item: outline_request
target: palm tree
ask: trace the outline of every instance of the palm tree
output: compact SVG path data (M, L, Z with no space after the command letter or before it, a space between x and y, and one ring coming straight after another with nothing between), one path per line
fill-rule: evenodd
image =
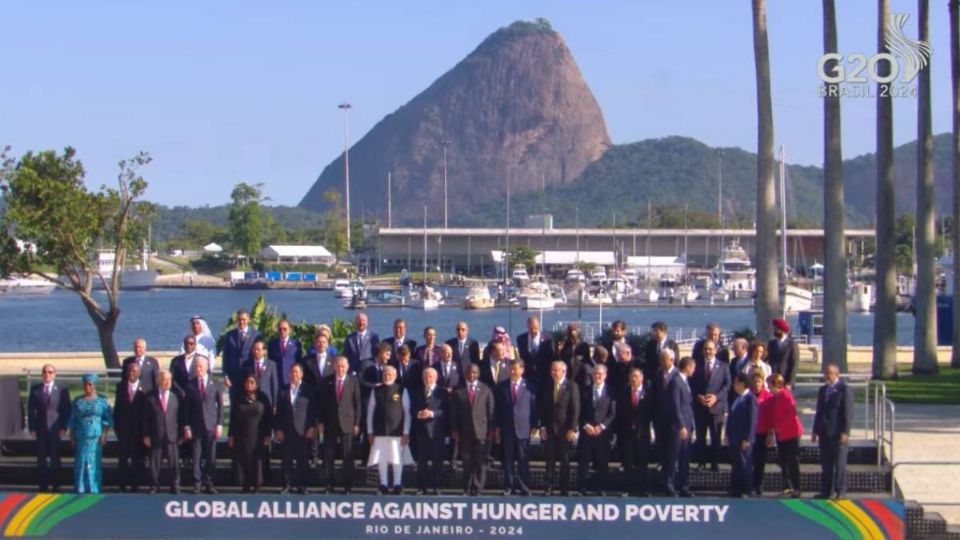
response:
M877 111L876 139L877 170L875 259L876 271L876 298L874 322L872 374L874 378L886 379L896 377L896 290L894 189L895 185L893 154L893 115L889 84L877 83ZM878 0L878 52L889 53L885 39L890 18L889 0ZM884 61L878 64L878 74L886 77L891 67Z
M960 251L960 228L957 224L960 216L960 54L958 50L960 46L960 0L950 0L949 4L950 14L951 72L953 99L953 177L954 181L952 235L952 251L954 259L953 286L953 291L960 291L960 272L956 268L957 255ZM955 344L960 340L960 309L955 305L953 311L952 333ZM952 349L951 367L960 368L960 348L956 344Z
M823 341L824 345L824 358L838 365L843 372L847 370L847 359L846 262L844 240L845 219L842 162L841 126L839 83L825 83L826 95L824 99L824 195L825 260ZM838 48L835 6L834 0L823 0L823 40L824 54L836 53ZM829 73L838 62L832 60L825 67Z
M933 145L931 109L930 70L928 65L919 71L918 78L918 130L917 161L918 165L916 211L917 219L915 231L917 248L916 259L917 264L916 309L913 368L914 373L937 373L936 328L935 252L935 237L936 231L933 204ZM929 0L918 0L918 40L929 42Z
M777 269L776 208L774 182L774 151L771 82L766 14L766 0L752 0L754 51L757 90L758 131L757 196L756 221L757 295L755 303L755 313L758 336L769 337L772 319L779 313L779 278Z

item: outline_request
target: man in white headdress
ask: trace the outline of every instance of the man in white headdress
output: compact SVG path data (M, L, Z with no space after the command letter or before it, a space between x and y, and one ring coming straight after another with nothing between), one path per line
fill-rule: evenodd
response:
M216 342L206 321L199 315L194 315L190 320L190 329L187 335L194 335L196 342L196 355L201 355L209 358L209 372L213 373L215 366ZM180 353L182 354L186 351L181 347Z

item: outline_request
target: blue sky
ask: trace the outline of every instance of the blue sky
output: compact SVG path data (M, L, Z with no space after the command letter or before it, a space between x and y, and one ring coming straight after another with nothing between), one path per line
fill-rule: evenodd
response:
M144 172L150 186L146 198L167 205L223 204L237 182L263 182L274 204L297 204L324 166L342 152L343 136L338 102L351 100L350 130L353 141L444 73L499 27L519 19L546 18L563 35L602 110L615 144L671 135L692 136L714 146L735 146L756 150L756 125L750 1L746 0L548 1L369 1L363 2L263 1L34 1L4 2L0 30L4 82L0 86L0 145L12 145L15 156L27 151L76 146L92 186L114 182L117 161L145 149L155 160ZM822 103L817 94L816 64L821 54L821 1L768 0L776 133L791 162L818 164L822 161ZM950 130L949 36L946 1L931 1L934 132ZM841 53L876 51L876 1L838 0ZM843 100L844 157L874 151L874 99ZM895 143L900 144L916 138L916 99L895 99ZM893 12L911 13L906 35L916 38L916 1L891 0Z

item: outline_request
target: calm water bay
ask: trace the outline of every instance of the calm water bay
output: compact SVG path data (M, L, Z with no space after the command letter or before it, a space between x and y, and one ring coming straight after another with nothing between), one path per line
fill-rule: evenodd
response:
M115 337L120 350L129 350L135 337L145 337L152 350L170 350L178 348L192 315L198 314L206 318L216 337L235 309L250 308L258 295L263 293L269 302L295 321L328 322L335 317L351 320L356 312L342 308L342 300L336 299L331 291L307 291L277 290L273 291L158 289L150 291L122 291L121 296L121 316ZM59 290L44 297L0 297L0 317L5 327L0 338L0 352L81 351L97 351L99 347L94 327L75 294ZM451 338L456 320L464 319L470 324L472 336L486 342L494 325L510 327L512 337L522 332L528 312L517 309L497 309L479 312L450 307L428 312L406 308L368 309L373 330L383 337L391 335L392 321L398 317L406 318L411 336L418 338L427 324L436 327L442 340ZM626 319L631 329L646 328L655 320L664 320L670 327L701 328L710 321L716 321L726 329L753 326L753 311L745 308L605 308L602 313L605 323L617 318ZM872 314L850 314L848 328L852 345L870 345L872 341ZM556 321L577 320L577 307L544 311L544 326L550 329ZM898 314L898 344L912 345L913 317L907 314ZM596 322L599 317L599 310L583 308L582 320ZM462 296L463 290L449 289L450 296ZM792 326L796 326L796 315L789 318Z

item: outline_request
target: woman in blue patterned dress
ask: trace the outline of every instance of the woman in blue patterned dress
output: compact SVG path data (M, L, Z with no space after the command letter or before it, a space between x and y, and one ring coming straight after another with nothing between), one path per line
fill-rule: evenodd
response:
M73 403L68 425L71 436L71 441L75 448L74 483L76 493L99 493L102 480L102 447L106 441L108 430L112 425L112 413L109 404L105 398L97 393L95 389L99 377L95 374L89 373L82 376L84 394L76 399Z

